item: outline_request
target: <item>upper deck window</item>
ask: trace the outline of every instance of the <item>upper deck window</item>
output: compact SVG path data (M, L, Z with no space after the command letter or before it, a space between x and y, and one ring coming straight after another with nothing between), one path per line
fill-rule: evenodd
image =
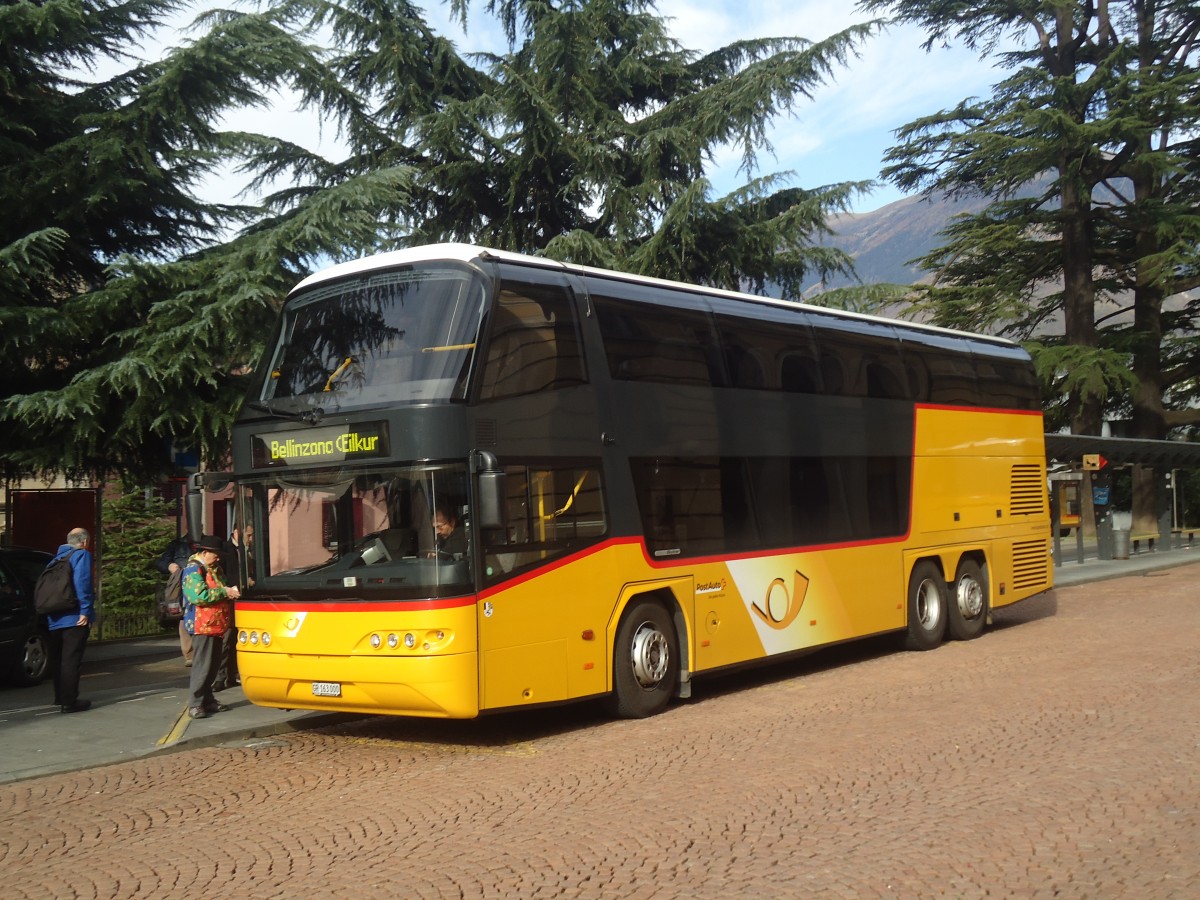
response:
M482 370L480 400L492 400L535 393L580 384L587 380L577 322L569 293L564 285L523 283L506 278L492 310L486 361Z
M279 339L263 389L262 400L279 401L290 398L327 399L341 409L392 403L464 400L485 296L482 280L465 269L431 266L378 273L315 288L291 300L285 310Z

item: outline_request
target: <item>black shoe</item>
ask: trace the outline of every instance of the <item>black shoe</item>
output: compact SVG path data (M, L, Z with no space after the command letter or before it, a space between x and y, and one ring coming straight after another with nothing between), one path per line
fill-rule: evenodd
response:
M212 689L214 692L218 692L226 690L228 686L225 682L219 681L213 684Z
M218 713L230 710L230 707L224 704L218 703L207 704L202 708L209 713Z
M85 711L91 708L93 702L89 700L78 700L71 704L63 705L60 708L62 714L73 713Z

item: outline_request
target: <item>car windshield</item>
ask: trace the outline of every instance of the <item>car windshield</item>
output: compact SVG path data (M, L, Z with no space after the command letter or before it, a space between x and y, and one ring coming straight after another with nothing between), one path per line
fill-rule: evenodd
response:
M317 286L288 301L269 370L264 376L259 400L275 412L303 410L318 402L325 411L388 404L464 400L485 296L483 279L468 270L443 265L376 273L352 280Z
M354 470L336 469L286 472L243 482L240 490L246 552L241 580L255 590L272 594L300 589L320 589L330 596L387 600L428 598L462 593L473 585L468 538L467 475L462 463Z

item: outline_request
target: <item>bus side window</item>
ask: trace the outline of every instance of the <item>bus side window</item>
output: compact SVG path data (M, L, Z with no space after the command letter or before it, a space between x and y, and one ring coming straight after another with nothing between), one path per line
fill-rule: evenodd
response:
M490 319L488 343L480 393L481 400L492 400L529 394L584 383L586 378L577 324L571 300L565 288L557 286L516 284L507 281L494 305Z
M492 583L578 549L603 538L608 531L599 467L583 466L529 467L505 466L506 478L505 522L503 528L487 531L484 536L485 570L487 580Z
M612 377L620 380L653 382L684 385L723 386L726 381L724 368L711 314L697 305L694 300L679 298L680 306L659 306L614 299L593 293L593 300Z

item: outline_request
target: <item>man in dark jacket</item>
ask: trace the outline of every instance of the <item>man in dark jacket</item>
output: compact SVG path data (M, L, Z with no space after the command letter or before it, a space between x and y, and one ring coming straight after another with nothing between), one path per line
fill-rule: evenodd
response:
M170 543L154 564L159 572L168 577L176 570L181 570L187 565L191 552L191 544L187 535L183 535ZM191 666L193 658L193 648L192 635L187 631L183 618L178 625L179 630L180 646L185 666Z
M79 699L80 668L94 613L95 598L92 577L92 555L89 549L90 533L82 528L74 528L67 534L67 542L59 547L54 562L69 554L75 592L79 602L79 609L65 614L48 616L50 668L53 674L55 702L63 713L83 712L91 707L91 701Z

